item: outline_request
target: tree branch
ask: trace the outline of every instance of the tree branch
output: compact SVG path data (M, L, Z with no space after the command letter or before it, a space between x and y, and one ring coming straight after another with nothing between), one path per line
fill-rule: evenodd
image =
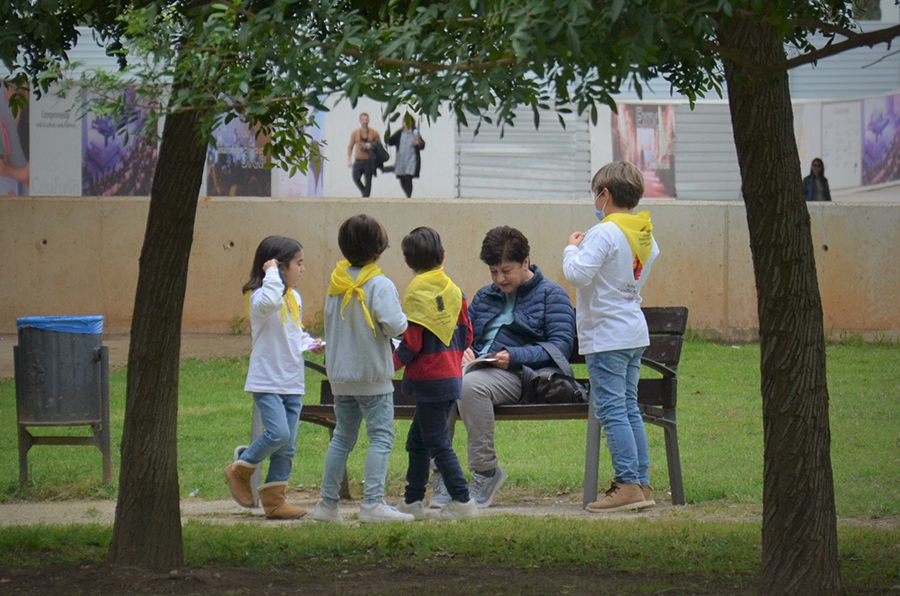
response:
M827 45L814 51L784 61L776 68L786 71L808 63L816 62L817 60L835 55L854 48L866 46L872 47L880 43L889 43L894 39L900 36L900 24L895 26L875 31L864 33L854 33L844 41Z

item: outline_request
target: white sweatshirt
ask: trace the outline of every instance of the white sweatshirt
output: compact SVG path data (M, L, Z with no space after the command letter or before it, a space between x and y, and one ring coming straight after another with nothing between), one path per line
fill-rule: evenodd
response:
M251 293L249 307L252 338L252 348L248 374L244 389L248 393L305 394L305 383L303 348L312 341L311 336L286 313L283 325L280 312L284 304L284 285L277 267L271 267L266 270L262 286ZM302 305L299 294L291 287L300 308L302 322Z
M659 248L654 238L651 254L636 281L633 270L634 255L625 235L614 222L596 224L587 233L580 246L568 245L563 252L563 270L566 278L576 289L576 321L580 353L585 354L649 346L649 336L645 318L642 313L640 291L648 276L652 265L659 252Z

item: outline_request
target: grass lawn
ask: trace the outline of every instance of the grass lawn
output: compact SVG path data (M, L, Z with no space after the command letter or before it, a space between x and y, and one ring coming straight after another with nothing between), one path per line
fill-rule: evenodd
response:
M695 505L760 504L762 491L762 432L758 345L727 346L694 340L685 343L679 382L679 436L687 501ZM900 514L900 431L900 376L896 371L900 345L868 345L850 342L828 346L828 373L831 401L832 454L838 514L847 517L882 517ZM230 459L234 445L248 443L252 400L242 389L247 366L246 358L182 364L178 436L180 493L210 499L228 498L221 470ZM577 493L582 489L585 431L584 421L500 421L495 432L498 454L510 477L504 495L550 495ZM0 380L0 420L7 429L0 437L0 500L112 497L117 488L103 486L99 452L92 448L68 446L34 446L29 453L30 487L19 486L14 383ZM328 441L327 431L315 425L301 423L291 484L312 488L319 485ZM118 475L120 439L124 414L125 370L111 373L111 404L114 480ZM397 421L397 437L389 466L388 495L402 495L406 458L403 445L409 422ZM666 490L668 482L661 428L648 426L652 463L651 480L657 489ZM364 434L348 462L353 494L359 494L367 439ZM318 402L318 374L307 371L307 403ZM465 427L460 423L456 425L455 447L465 467ZM86 429L34 429L35 434L86 433ZM601 454L601 480L613 475L606 451Z

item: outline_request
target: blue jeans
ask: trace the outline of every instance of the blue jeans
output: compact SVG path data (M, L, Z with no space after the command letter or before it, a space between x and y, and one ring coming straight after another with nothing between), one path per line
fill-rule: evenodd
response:
M330 505L338 504L339 500L339 487L345 473L347 460L357 441L360 425L363 419L366 421L366 430L370 444L365 464L364 479L364 500L367 505L382 503L385 491L385 482L389 458L394 442L393 399L392 394L369 396L334 396L334 405L336 427L326 454L323 477L320 494L323 501Z
M261 463L267 457L271 458L265 483L287 481L290 477L293 459L296 449L298 422L302 406L302 394L284 395L264 393L253 393L253 398L260 413L265 432L254 440L248 448L241 454L240 459L254 465Z
M615 474L614 479L619 484L649 484L649 453L646 432L637 401L637 388L640 375L640 359L645 348L637 348L585 354L591 387L591 391L595 413L605 432Z
M417 403L414 417L409 430L406 445L406 449L409 455L409 463L406 476L405 503L413 503L424 499L432 459L441 474L450 496L457 501L466 503L469 499L469 492L465 477L457 456L452 447L449 433L448 420L455 401Z

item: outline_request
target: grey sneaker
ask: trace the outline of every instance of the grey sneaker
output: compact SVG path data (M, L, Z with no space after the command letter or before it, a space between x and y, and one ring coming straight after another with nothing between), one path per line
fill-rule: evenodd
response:
M337 505L330 505L322 500L319 500L316 505L312 516L314 520L331 523L339 524L344 523L341 514Z
M460 520L479 516L479 510L476 501L471 498L465 504L455 500L452 500L445 506L431 516L431 519L439 521L449 521Z
M417 520L421 520L426 519L426 514L424 504L422 500L409 504L407 504L404 499L397 505L396 509L402 513L406 513L412 515Z
M437 471L434 471L431 482L433 490L432 496L428 505L429 508L439 509L445 506L451 501L451 497L443 481L441 473Z
M476 502L478 508L486 508L490 506L496 495L507 479L507 474L503 468L497 467L494 476L488 476L475 472L472 475L470 485L470 498Z
M383 502L373 505L362 505L360 508L359 519L360 523L379 523L402 522L406 523L414 521L414 516L408 513L402 513L395 508L386 504Z

